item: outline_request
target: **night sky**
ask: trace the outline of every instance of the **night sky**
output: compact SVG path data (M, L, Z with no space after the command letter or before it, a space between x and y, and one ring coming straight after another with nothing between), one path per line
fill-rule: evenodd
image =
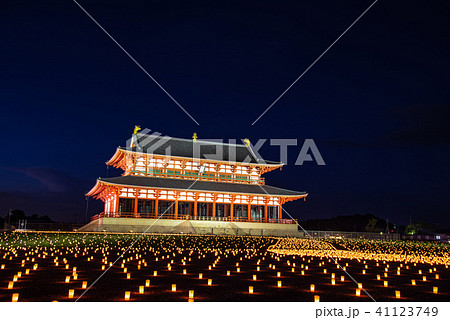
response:
M120 174L104 165L118 146L124 146L136 124L169 136L191 138L194 131L202 139L249 139L253 144L260 138L299 139L301 145L289 147L289 162L284 168L265 175L267 184L310 193L306 201L296 201L285 206L289 213L300 220L345 215L370 213L400 225L423 221L449 229L450 89L450 1L379 1L255 126L251 124L373 1L136 1L109 1L79 0L80 4L167 89L200 124L196 124L172 101L70 0L44 1L0 0L0 93L2 153L0 159L0 213L3 217L10 208L24 210L26 214L47 215L57 221L84 223L86 206L85 194L95 183L96 178ZM305 138L313 138L327 165L306 162L302 167L293 165ZM259 152L265 159L279 161L279 148L267 142ZM89 200L89 216L101 211L101 202Z

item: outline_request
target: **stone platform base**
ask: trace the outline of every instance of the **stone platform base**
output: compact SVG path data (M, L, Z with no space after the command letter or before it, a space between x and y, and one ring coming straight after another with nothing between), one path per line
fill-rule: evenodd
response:
M103 217L89 223L77 230L83 232L107 232L160 233L187 234L244 235L267 236L292 236L290 237L301 236L298 231L297 224L256 223L250 222L234 222L212 221L187 220L151 219L123 218L113 218Z

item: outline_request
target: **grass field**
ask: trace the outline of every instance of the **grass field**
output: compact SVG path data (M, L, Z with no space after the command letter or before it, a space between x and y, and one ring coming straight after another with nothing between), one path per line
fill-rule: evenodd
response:
M314 301L316 295L320 301L371 301L370 295L377 301L449 301L450 248L448 244L421 242L324 239L317 241L305 239L256 237L173 235L153 235L111 234L17 232L13 233L0 233L0 301L11 301L14 294L18 294L18 301L96 301L125 301L125 294L129 292L129 301L188 301L190 290L194 301ZM363 287L358 296L358 284ZM248 293L251 286L254 293Z

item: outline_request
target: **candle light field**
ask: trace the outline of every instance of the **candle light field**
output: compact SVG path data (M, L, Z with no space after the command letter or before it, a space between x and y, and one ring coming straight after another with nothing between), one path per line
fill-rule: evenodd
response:
M365 290L377 301L449 301L450 245L443 243L368 240L324 239L317 240L290 238L234 236L157 235L74 233L17 232L0 234L0 301L74 301L85 292L79 301L311 301L371 301ZM122 253L135 241L134 245L121 257ZM97 283L93 282L104 273Z

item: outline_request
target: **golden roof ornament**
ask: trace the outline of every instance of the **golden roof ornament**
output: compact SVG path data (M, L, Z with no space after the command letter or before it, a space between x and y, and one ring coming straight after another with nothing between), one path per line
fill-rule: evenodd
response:
M136 124L134 130L133 134L137 134L141 129L141 127L137 125Z

